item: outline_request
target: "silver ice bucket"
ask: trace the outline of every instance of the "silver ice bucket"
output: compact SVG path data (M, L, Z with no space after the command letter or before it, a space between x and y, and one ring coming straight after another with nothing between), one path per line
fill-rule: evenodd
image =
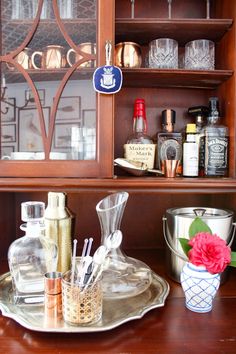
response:
M167 245L166 258L166 270L169 277L178 282L180 282L180 274L187 260L187 258L182 249L179 239L181 237L188 238L188 234L189 228L193 220L198 216L211 228L212 232L217 234L220 237L226 241L227 245L231 246L235 232L235 224L233 220L234 213L232 211L223 209L191 207L187 207L185 208L171 208L166 210L165 216L163 216L163 233ZM226 275L226 270L221 277L221 282L224 282Z

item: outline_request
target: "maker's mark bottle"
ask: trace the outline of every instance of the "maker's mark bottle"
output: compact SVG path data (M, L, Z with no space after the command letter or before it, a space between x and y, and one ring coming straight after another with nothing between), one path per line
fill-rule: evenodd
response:
M142 162L146 164L149 169L154 168L155 152L155 145L151 137L146 134L147 130L147 125L145 105L145 100L140 98L135 100L134 108L133 123L133 133L128 139L124 147L124 157L131 161Z

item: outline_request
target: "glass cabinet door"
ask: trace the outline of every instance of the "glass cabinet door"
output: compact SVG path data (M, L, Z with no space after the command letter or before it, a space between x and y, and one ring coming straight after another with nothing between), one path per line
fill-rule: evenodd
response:
M1 76L1 151L0 176L77 177L112 177L113 145L113 96L97 94L93 87L93 73L98 65L105 65L105 46L106 40L113 40L114 1L107 0L1 0L1 21L2 25L0 62Z

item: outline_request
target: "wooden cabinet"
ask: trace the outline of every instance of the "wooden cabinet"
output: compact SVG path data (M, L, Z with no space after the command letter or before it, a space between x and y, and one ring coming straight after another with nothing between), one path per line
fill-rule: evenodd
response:
M131 19L131 2L127 0L96 0L96 19L43 20L39 21L39 12L32 21L11 20L11 0L2 0L1 4L2 16L7 12L8 20L2 20L3 38L1 52L1 73L5 73L7 84L32 89L35 97L36 105L40 112L40 100L29 79L37 83L41 80L41 85L35 84L40 89L47 80L49 86L56 81L61 83L61 89L57 89L56 100L62 96L67 79L75 83L87 78L90 82L94 68L71 68L26 70L26 74L17 65L17 72L11 71L5 67L5 62L13 62L13 54L18 54L25 46L32 45L32 50L40 49L45 43L45 37L53 35L56 27L62 41L76 50L80 40L79 36L83 27L85 35L84 40L91 41L86 26L92 23L96 27L97 65L105 65L105 40L110 39L115 43L122 41L135 41L141 45L144 60L150 40L160 37L169 37L177 40L182 51L187 41L199 38L212 39L216 44L216 71L163 70L151 69L143 67L136 69L123 69L124 83L121 91L114 96L96 95L97 129L96 160L49 160L53 138L44 133L45 160L0 160L0 247L1 272L7 271L7 251L11 242L20 235L20 203L29 200L41 200L47 202L47 191L63 191L67 193L67 205L75 215L74 237L78 238L80 248L83 244L83 239L89 235L94 237L94 248L100 244L100 227L95 208L97 203L108 194L126 189L130 194L121 225L124 236L122 245L128 254L143 260L161 276L166 277L164 251L165 246L162 230L162 217L168 207L209 207L231 209L236 213L236 93L235 89L236 51L236 2L231 0L211 0L211 18L206 20L206 0L172 1L172 19L167 19L167 0L135 0L135 16ZM173 179L152 176L134 177L114 167L112 159L123 156L123 145L132 130L133 101L140 96L146 100L149 135L155 135L160 128L160 114L163 109L172 108L177 112L176 129L181 130L192 120L187 114L187 108L196 105L206 105L210 96L218 96L224 124L228 126L230 131L229 178L186 178L180 177ZM171 290L168 304L158 313L154 311L140 321L135 321L117 330L121 345L110 341L110 333L97 336L83 335L81 351L98 350L111 352L117 345L121 351L171 352L183 350L184 346L190 351L193 346L199 351L197 338L202 336L203 320L186 311L179 286L170 280ZM226 350L233 353L235 303L235 287L232 281L220 291L215 312L208 316L213 325L203 346L214 351ZM63 338L25 334L25 329L2 317L1 326L4 334L2 342L4 348L19 348L19 342L23 349L34 346L35 351L41 352L43 347L53 348L58 339L63 352L78 351L78 342L70 335L70 344ZM56 118L58 105L51 100L51 122ZM33 43L29 40L35 31L38 35ZM190 327L190 335L187 343L185 333ZM53 5L58 18L56 1L52 0ZM51 44L58 44L56 35ZM39 11L44 2L39 0ZM3 47L7 38L9 47ZM19 106L24 105L25 101L19 101ZM54 126L50 123L50 133ZM72 96L79 96L76 91Z

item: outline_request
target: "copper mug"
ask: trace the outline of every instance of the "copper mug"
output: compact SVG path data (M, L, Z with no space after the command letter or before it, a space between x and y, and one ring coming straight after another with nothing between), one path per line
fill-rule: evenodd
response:
M69 65L69 66L73 66L74 63L82 59L82 56L75 51L75 50L71 48L71 49L68 50L66 58ZM85 43L81 43L78 47L81 51L86 53L87 54L96 54L96 45L95 43L87 42ZM96 66L96 64L95 60L91 60L84 62L79 65L81 67L92 67Z
M25 70L30 69L32 68L31 61L31 57L30 57L32 52L30 48L27 47L19 53L15 58L15 59L19 65L20 64ZM11 64L6 63L8 67L10 70L14 70L15 67Z
M43 50L45 51L35 51L32 55L31 59L32 61L32 65L34 69L41 69L39 68L46 69L57 69L65 67L66 65L65 51L63 46L57 45L49 45ZM35 60L36 56L40 56L40 68L35 62Z
M115 64L120 67L133 68L137 68L141 67L142 61L141 51L141 47L137 43L131 42L120 42L122 43L118 43L115 47Z

